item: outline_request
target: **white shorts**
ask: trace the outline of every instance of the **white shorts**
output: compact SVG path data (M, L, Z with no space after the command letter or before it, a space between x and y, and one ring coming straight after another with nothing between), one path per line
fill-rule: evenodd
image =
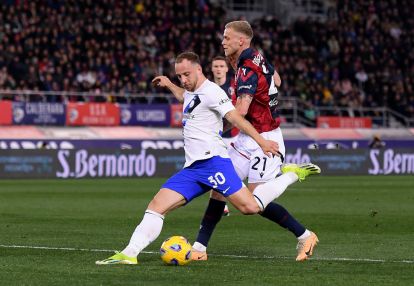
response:
M259 146L252 138L245 134L240 133L236 141L229 149L229 155L232 162L237 173L242 180L248 177L248 183L255 183L266 182L275 178L279 174L282 163L282 158L277 156L269 157L263 153L262 149ZM279 151L285 158L285 147L282 133L280 128L267 132L260 133L265 139L274 141L279 144Z
M231 145L231 143L233 143L237 140L238 136L237 134L236 136L232 137L224 137L222 138L226 145L228 149L232 148Z

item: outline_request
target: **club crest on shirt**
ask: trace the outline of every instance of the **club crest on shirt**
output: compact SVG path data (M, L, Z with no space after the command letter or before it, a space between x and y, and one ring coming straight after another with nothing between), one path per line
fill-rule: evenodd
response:
M198 95L195 95L193 98L187 105L184 109L184 113L191 113L201 102L201 101Z

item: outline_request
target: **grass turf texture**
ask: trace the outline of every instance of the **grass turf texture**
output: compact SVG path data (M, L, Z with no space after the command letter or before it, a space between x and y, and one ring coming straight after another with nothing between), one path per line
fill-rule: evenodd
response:
M139 266L95 266L94 261L113 255L105 250L122 249L127 243L134 228L140 220L149 201L164 181L163 179L93 180L0 180L0 285L240 285L354 285L412 285L414 277L414 263L404 263L403 260L414 261L414 178L409 176L365 177L320 177L311 178L303 183L293 185L279 200L297 219L317 233L321 242L314 255L314 259L303 263L294 262L296 241L292 234L259 216L243 216L231 207L231 215L222 219L209 246L209 260L205 262L193 262L184 267L169 267L163 265L158 253L162 240L173 235L184 235L193 243L208 199L205 195L167 216L160 237L139 256ZM103 251L19 248L6 247L11 245L95 249ZM351 258L346 261L337 258Z

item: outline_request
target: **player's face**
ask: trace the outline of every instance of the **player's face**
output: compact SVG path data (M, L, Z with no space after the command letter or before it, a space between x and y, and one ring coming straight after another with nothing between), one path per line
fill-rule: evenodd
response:
M180 81L181 85L184 89L192 92L194 91L197 84L199 78L199 74L201 71L201 67L197 64L191 62L185 59L179 63L176 63L175 66L176 75Z
M230 28L226 28L224 31L223 37L222 44L224 51L224 52L227 57L231 56L235 54L241 49L242 45L242 40L243 36L239 33Z
M212 63L212 72L215 79L220 79L226 76L228 69L226 61L222 60L214 60Z

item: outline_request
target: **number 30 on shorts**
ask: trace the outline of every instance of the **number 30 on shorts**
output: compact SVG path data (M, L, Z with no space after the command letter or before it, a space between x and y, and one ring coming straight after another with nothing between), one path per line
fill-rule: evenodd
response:
M213 176L208 177L209 182L213 185L213 188L217 188L219 184L220 185L224 184L226 181L225 177L224 176L221 172L218 172Z

